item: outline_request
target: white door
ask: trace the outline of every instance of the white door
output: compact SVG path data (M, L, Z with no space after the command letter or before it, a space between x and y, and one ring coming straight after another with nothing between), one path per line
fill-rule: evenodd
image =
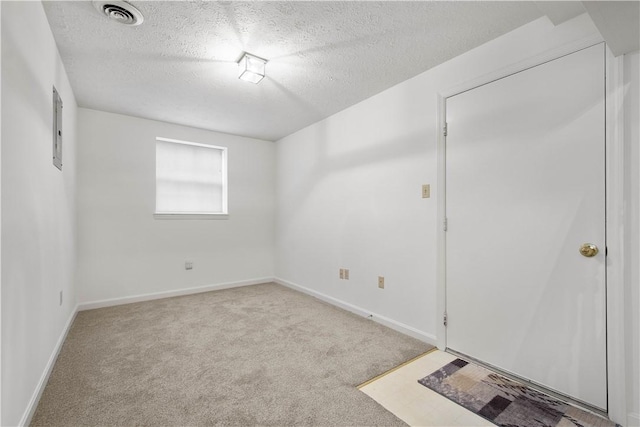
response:
M448 98L446 102L448 133L446 140L446 213L448 224L446 235L446 273L447 347L603 410L607 410L606 367L605 271L605 113L604 44L600 44ZM587 242L600 248L596 256L586 257L579 250Z

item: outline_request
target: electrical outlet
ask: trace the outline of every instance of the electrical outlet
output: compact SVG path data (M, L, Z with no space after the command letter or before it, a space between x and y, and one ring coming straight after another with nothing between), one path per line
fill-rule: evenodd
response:
M344 278L345 280L349 280L349 269L344 269Z
M193 262L188 261L186 262L185 263L185 270L189 270L193 269Z
M422 198L430 198L430 184L425 184L423 185L422 186Z
M61 306L63 302L63 291L60 291L59 294L59 305Z
M378 287L382 289L384 289L384 278L383 276L379 276L378 279Z
M339 271L339 277L340 279L344 279L345 278L344 275L344 269L341 268Z

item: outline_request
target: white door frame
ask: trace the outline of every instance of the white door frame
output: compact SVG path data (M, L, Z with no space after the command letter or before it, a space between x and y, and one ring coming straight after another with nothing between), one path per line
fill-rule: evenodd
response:
M608 415L614 421L621 424L626 424L624 333L624 290L623 286L624 270L624 223L623 219L624 193L623 181L624 172L623 107L623 69L622 56L615 59L607 47L606 60L605 122L606 130L606 190L607 286L607 357ZM440 350L447 349L446 328L443 321L446 313L446 233L445 229L446 177L445 127L446 117L446 98L469 90L602 42L600 36L593 36L553 49L510 66L476 78L439 92L437 96L437 160L438 164L437 221L437 331L437 345Z

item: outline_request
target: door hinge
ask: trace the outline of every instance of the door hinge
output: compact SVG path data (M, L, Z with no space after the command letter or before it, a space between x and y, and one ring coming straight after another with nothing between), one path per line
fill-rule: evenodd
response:
M448 323L448 317L446 312L445 311L443 318L443 325L446 327Z
M448 134L448 123L445 122L443 129L443 135L446 137Z
M446 217L443 222L443 230L446 232L448 229L448 220Z

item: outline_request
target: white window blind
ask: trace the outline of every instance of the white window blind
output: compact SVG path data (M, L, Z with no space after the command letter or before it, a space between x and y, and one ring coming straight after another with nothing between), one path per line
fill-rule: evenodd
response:
M226 155L226 148L156 137L156 214L227 214Z

